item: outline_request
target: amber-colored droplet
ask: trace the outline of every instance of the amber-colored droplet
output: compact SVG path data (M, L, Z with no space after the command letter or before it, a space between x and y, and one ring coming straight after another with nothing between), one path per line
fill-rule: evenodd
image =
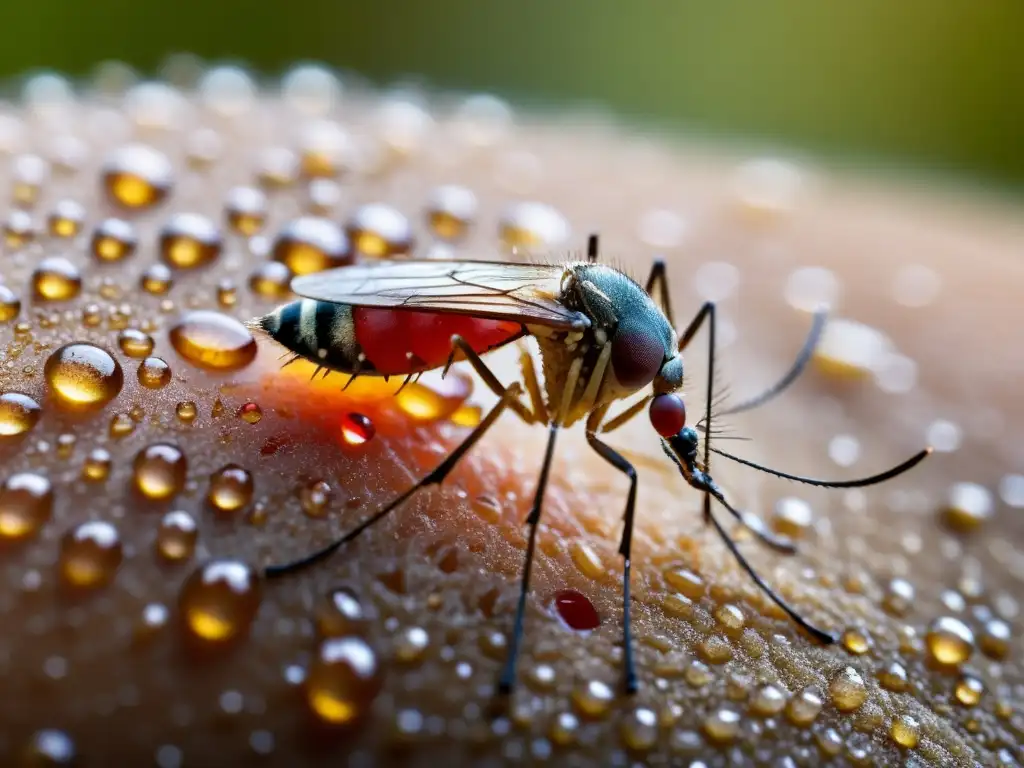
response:
M816 348L812 359L817 369L827 376L839 380L860 380L871 376L891 349L891 341L878 330L862 323L844 318L835 318L828 323Z
M223 308L229 308L237 305L237 289L233 281L225 279L218 282L216 294L218 305Z
M181 401L176 406L176 414L179 420L184 423L192 423L198 415L198 409L196 405L193 401Z
M900 746L905 748L912 749L917 746L920 738L920 726L916 719L907 714L902 714L893 718L890 728L890 734L894 742Z
M171 380L172 372L169 365L162 359L157 357L148 357L140 362L137 372L137 377L140 384L147 389L160 389L167 385Z
M751 713L764 717L771 717L782 711L787 706L787 692L781 687L773 683L767 683L757 688L751 696L749 704Z
M9 212L3 226L4 244L11 249L20 249L35 239L37 232L35 223L28 212L17 209Z
M878 671L877 676L880 684L888 690L896 692L903 692L907 690L908 686L908 675L903 665L896 661L892 661L884 666Z
M462 404L450 417L450 421L455 425L461 427L472 428L478 426L482 419L482 410L479 405L469 404Z
M154 347L154 341L151 336L139 330L130 328L121 331L118 335L118 345L123 353L130 357L137 358L144 358L151 354Z
M705 583L701 577L695 573L683 568L675 568L666 571L664 574L665 579L669 586L681 593L692 601L702 597L706 589Z
M40 262L32 274L33 298L38 301L66 301L78 297L82 286L82 276L78 269L67 259L60 257L49 257Z
M713 743L725 744L733 741L740 732L741 717L738 711L728 706L723 706L713 711L703 720L702 727L705 734Z
M958 680L955 687L955 697L960 704L966 707L974 707L979 703L984 693L984 685L981 680L976 677L969 675L965 675Z
M156 551L160 557L169 562L177 562L191 558L194 554L198 533L198 526L192 515L185 511L177 510L166 513L162 519L158 528L155 544Z
M719 605L714 612L715 617L725 630L732 633L737 633L742 630L745 624L745 617L741 609L737 606L730 603Z
M588 598L576 590L567 589L558 591L554 597L554 606L558 614L569 628L578 631L587 631L595 629L600 625L600 618L596 609Z
M271 254L275 260L284 264L296 275L303 275L345 265L352 262L352 254L349 239L339 226L329 219L309 216L295 218L287 224L276 237Z
M256 177L260 185L266 189L275 190L283 189L294 185L299 177L301 164L298 155L290 149L282 147L271 147L262 151L256 160Z
M254 484L251 473L239 465L229 464L214 472L210 479L207 500L213 508L221 512L233 512L247 505L252 500Z
M182 315L169 330L169 338L176 351L189 362L203 368L221 371L232 371L240 369L252 362L257 352L257 345L248 328L236 319L217 312L206 310L196 310Z
M606 569L598 554L586 543L577 539L572 541L569 546L569 550L572 561L581 574L592 580L599 580L605 575Z
M979 484L971 482L960 482L955 484L949 489L946 503L943 509L944 519L948 526L961 533L968 533L977 529L994 514L994 502L992 493L985 487Z
M147 498L159 501L167 501L181 491L184 486L187 474L188 464L186 457L178 446L168 443L155 443L140 450L133 462L133 482L138 491Z
M109 424L108 433L112 438L123 438L133 433L137 422L131 418L129 414L121 413L117 413L112 416Z
M60 238L72 238L79 234L84 224L86 216L86 211L83 205L76 201L67 199L56 202L48 218L48 230L52 236Z
M235 415L247 424L256 424L260 422L263 415L262 410L258 404L254 402L248 402L240 406Z
M377 432L373 423L367 416L357 413L348 413L342 418L340 427L343 440L350 445L361 445L371 440Z
M733 649L727 640L723 636L714 634L703 637L698 645L698 650L702 658L706 661L712 664L723 664L731 660L733 656Z
M170 267L180 269L190 269L204 267L215 261L221 252L223 244L220 230L211 220L201 214L193 213L178 213L169 219L161 230L159 237L160 253L164 263Z
M405 386L395 396L395 402L405 413L417 421L426 422L434 422L450 417L467 399L472 393L474 383L468 375L461 373L451 373L443 379L433 382L428 386L419 382L411 383Z
M112 581L121 563L123 555L122 543L118 532L114 525L105 521L90 521L79 525L69 530L62 538L59 565L62 580L67 585L74 588L89 589L104 586Z
M309 709L318 722L330 726L348 726L358 721L368 713L371 704L381 690L383 680L379 662L373 649L361 638L354 636L328 638L321 642L305 680L304 692Z
M257 572L246 563L228 560L216 560L201 565L195 569L184 583L179 594L179 608L184 628L189 637L209 645L225 645L238 640L247 634L261 603L262 588Z
M327 510L332 494L331 486L327 482L321 481L315 481L301 487L299 493L300 502L305 512L309 517L316 518L323 517Z
M12 200L18 205L29 207L34 206L38 200L41 189L50 177L50 167L48 162L37 154L26 154L15 157L12 164L10 184Z
M132 144L118 149L109 155L103 167L103 187L111 201L129 209L144 209L157 205L167 197L173 184L173 168L170 161L164 154L149 146L138 144Z
M267 218L267 199L265 193L258 188L245 186L231 188L227 194L225 205L225 217L232 230L247 237L255 236L262 228Z
M427 221L434 235L442 240L453 241L463 238L477 216L478 202L475 194L468 188L456 185L443 185L433 191L427 206Z
M164 295L169 292L173 285L173 275L169 267L160 263L156 263L146 268L142 273L139 280L140 289L152 295Z
M44 366L44 375L51 392L60 406L70 409L92 410L104 406L120 393L124 382L121 366L107 351L94 345L85 343L72 343L61 347L50 355Z
M813 688L806 688L790 699L786 707L786 716L795 726L806 727L815 721L823 706L823 701L819 692Z
M985 622L979 637L979 644L982 651L988 657L999 660L1005 658L1009 652L1011 639L1011 630L1009 624L1000 619L994 618Z
M112 458L108 451L101 448L97 448L90 452L83 463L82 472L82 478L91 482L102 482L108 478L112 464Z
M645 752L651 749L657 744L658 734L658 718L654 711L646 707L638 707L627 713L620 726L620 732L624 745L629 749L635 752Z
M314 621L318 632L321 638L336 637L358 634L365 628L367 617L363 608L355 594L348 589L340 588L333 591L324 598L318 602L314 617Z
M371 203L359 207L353 212L346 225L346 232L355 251L360 254L372 258L387 258L399 255L406 255L412 250L413 244L412 228L408 218L394 207L381 203Z
M929 627L925 637L925 642L932 659L942 665L952 666L960 664L968 660L974 651L974 636L970 629L959 619L947 616L936 619Z
M10 322L16 318L20 312L21 308L21 302L17 295L7 286L0 284L0 323L6 323Z
M356 149L352 139L337 123L327 120L316 120L309 123L303 128L299 141L299 151L302 175L308 178L329 178L336 177L351 169L355 161Z
M9 540L19 540L35 535L51 517L53 506L53 491L51 483L45 476L28 472L22 472L9 476L0 486L0 539Z
M400 662L408 664L416 663L422 660L429 647L430 637L426 630L417 626L404 629L395 640L394 651L395 659Z
M343 198L343 188L339 183L331 179L318 178L310 181L307 190L307 210L311 213L318 216L330 216Z
M804 538L813 526L814 519L812 507L805 500L795 497L785 497L778 500L774 507L770 522L771 526L775 532L793 539Z
M510 248L516 247L525 248L558 246L568 240L571 234L570 226L564 216L552 206L537 202L522 202L510 206L503 214L499 223L499 235L503 243Z
M831 680L829 686L830 696L836 708L843 712L850 712L859 709L867 697L867 688L863 679L857 670L848 666L840 670Z
M915 590L912 584L904 579L895 578L888 583L883 601L883 606L887 612L897 616L904 616L915 601Z
M253 271L249 278L249 286L251 291L258 296L268 299L279 300L290 295L290 284L293 274L286 264L278 261L270 261L262 264Z
M130 222L117 218L107 218L99 223L93 232L90 245L91 252L96 259L102 262L118 262L133 255L136 249L138 240L134 226Z
M862 655L870 652L872 645L871 638L864 630L855 628L848 628L843 632L841 641L845 649L852 654L858 655Z
M42 410L38 403L28 395L17 392L7 392L0 395L0 440L23 435L30 430L38 423Z
M56 445L56 452L58 457L62 459L67 459L71 457L77 442L77 437L71 433L63 433L57 436Z
M578 712L585 717L594 719L601 718L608 714L615 697L612 689L608 684L598 680L589 680L577 685L572 691L572 702Z

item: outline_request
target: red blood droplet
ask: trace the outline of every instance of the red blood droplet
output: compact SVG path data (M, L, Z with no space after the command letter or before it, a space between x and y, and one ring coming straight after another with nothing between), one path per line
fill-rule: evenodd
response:
M353 412L345 415L341 421L341 434L345 442L351 445L361 445L367 442L373 438L375 434L375 427L372 421L366 416L362 414Z
M662 437L671 437L679 433L685 425L686 417L686 411L684 401L677 394L664 394L654 397L649 406L649 417L653 427Z
M594 606L588 598L576 590L562 590L555 595L554 604L557 611L562 620L572 629L582 631L596 629L600 624L600 618Z

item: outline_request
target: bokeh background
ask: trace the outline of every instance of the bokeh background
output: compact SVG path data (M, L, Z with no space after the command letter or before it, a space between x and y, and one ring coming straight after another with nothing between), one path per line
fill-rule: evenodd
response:
M358 72L383 85L414 74L437 87L495 91L521 103L602 105L627 118L723 139L805 148L837 160L905 167L1019 193L1024 187L1024 61L1021 51L1024 5L1020 0L952 1L916 0L819 3L798 0L763 3L699 3L680 0L582 0L494 2L475 0L293 0L287 3L268 0L39 0L29 3L4 3L0 74L14 77L39 67L86 75L102 60L118 59L150 74L173 52L190 51L212 61L238 61L270 75L299 60L315 60Z

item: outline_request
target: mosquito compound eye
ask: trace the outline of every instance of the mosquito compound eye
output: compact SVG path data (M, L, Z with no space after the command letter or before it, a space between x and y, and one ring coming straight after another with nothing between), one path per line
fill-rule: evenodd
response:
M624 387L639 388L651 382L659 372L665 357L664 343L657 335L647 332L642 328L626 326L619 329L615 334L612 341L611 363L616 377Z
M686 417L686 411L683 399L676 394L665 394L654 397L649 406L649 418L654 429L663 437L671 437L676 435L684 428Z

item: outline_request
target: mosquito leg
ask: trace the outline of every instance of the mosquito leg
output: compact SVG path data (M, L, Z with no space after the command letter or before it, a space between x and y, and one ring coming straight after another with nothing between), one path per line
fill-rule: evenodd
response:
M627 408L617 415L607 421L599 430L602 434L606 434L615 430L627 423L640 413L650 402L653 398L653 395L647 395Z
M624 515L624 527L619 549L624 561L623 590L623 629L624 651L625 689L628 694L636 693L637 688L636 675L633 656L631 631L630 606L631 547L637 487L637 474L633 465L611 447L600 441L592 431L588 430L586 436L588 442L593 449L610 464L629 477L630 485Z
M508 656L498 684L498 693L503 696L510 693L515 682L517 660L524 627L524 617L530 576L535 548L537 527L541 516L542 503L548 480L553 457L555 442L559 427L555 422L549 426L547 445L532 507L527 520L529 528L528 541L520 587L520 592Z
M464 338L455 334L451 337L452 351L443 371L444 376L454 361L456 351L462 352L466 359L488 387L494 393L499 397L504 396L505 388L487 365L465 340ZM525 423L530 424L538 420L536 415L532 413L517 398L507 403Z
M532 414L536 420L541 420L544 415L548 413L548 409L545 404L533 359L525 345L521 345L520 350L520 364L526 389L530 399Z
M674 328L674 319L671 304L665 260L659 257L654 259L650 273L646 283L646 292L654 298L654 288L658 288L658 300L664 314Z
M775 384L760 394L719 413L723 415L733 414L751 410L758 407L775 398L788 388L800 375L812 358L814 351L821 339L827 317L827 311L819 310L814 316L812 327L798 356L785 375L780 378Z
M598 235L596 233L589 235L587 246L587 260L591 263L596 263L598 259Z

